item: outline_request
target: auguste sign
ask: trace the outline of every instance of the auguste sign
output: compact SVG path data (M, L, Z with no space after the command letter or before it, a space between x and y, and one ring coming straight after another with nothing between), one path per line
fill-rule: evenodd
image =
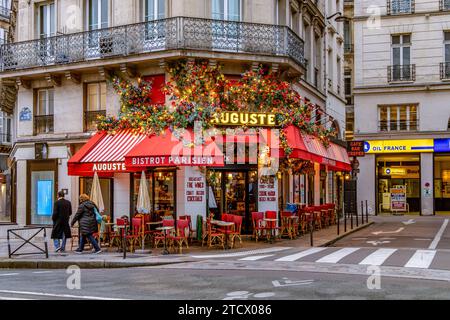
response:
M276 118L275 114L268 113L248 112L223 112L210 122L215 125L230 126L238 126L242 125L249 126L255 126L272 127L276 126Z

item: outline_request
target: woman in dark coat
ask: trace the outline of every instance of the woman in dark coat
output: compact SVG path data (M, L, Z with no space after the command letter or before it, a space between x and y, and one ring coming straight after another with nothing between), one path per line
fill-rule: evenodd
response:
M71 230L69 224L69 220L72 213L72 207L70 201L64 199L65 195L63 191L58 191L58 200L55 202L52 215L53 227L51 237L54 241L55 251L58 252L65 252L66 243L66 239L71 238Z
M80 243L79 248L74 252L78 253L82 253L87 239L91 242L94 247L96 255L101 252L101 250L97 242L93 236L93 234L98 232L98 226L95 213L94 208L98 210L95 204L91 202L89 196L83 193L80 197L80 204L77 212L74 217L71 224L73 227L76 222L80 223L79 224L80 234Z

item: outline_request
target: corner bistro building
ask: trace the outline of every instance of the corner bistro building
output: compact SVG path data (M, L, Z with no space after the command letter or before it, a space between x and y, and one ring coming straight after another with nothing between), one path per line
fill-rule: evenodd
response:
M425 138L410 140L374 140L365 142L365 156L358 159L360 165L358 179L358 202L367 200L370 212L378 214L391 214L391 189L400 186L406 190L407 208L410 214L431 215L450 212L450 139L430 139Z
M243 232L251 233L251 212L273 210L278 212L285 209L287 203L299 203L313 205L325 203L336 203L340 208L343 198L343 181L345 173L350 170L350 162L345 148L334 143L326 149L317 138L302 134L298 128L292 126L284 129L289 146L294 150L289 158L296 159L309 160L314 170L308 174L293 174L288 168L281 173L263 176L257 159L261 157L260 148L261 143L271 148L269 156L282 160L285 154L278 146L277 126L267 123L267 128L258 134L255 129L234 134L206 139L201 151L197 155L196 148L187 147L194 136L192 130L187 130L181 141L168 129L161 135L150 136L124 131L112 135L105 132L98 132L68 161L68 173L72 176L78 176L80 180L80 191L89 193L93 175L96 171L100 177L105 206L105 213L115 219L124 215L131 216L136 213L136 205L142 171L146 174L151 202L153 219L167 215L179 216L190 215L195 229L198 214L204 218L212 211L218 219L222 213L232 213L244 216ZM251 150L251 145L258 145L253 150L258 150L257 154ZM271 119L270 114L266 119Z

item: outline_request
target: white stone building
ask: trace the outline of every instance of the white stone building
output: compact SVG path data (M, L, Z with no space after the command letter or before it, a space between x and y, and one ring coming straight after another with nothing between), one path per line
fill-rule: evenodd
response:
M343 1L233 0L59 0L52 1L18 0L16 43L3 49L0 79L15 81L19 87L15 111L16 139L11 158L16 175L15 215L12 220L21 225L49 224L46 204L38 199L37 190L47 188L52 193L59 189L66 189L74 207L79 194L90 190L91 177L68 177L67 161L93 136L93 120L97 114L118 115L120 100L106 80L112 70L130 78L147 77L158 83L167 78L164 67L167 62L183 58L200 58L223 64L225 75L236 76L260 63L268 66L293 83L303 96L318 106L318 119L338 130L340 139L345 135L345 112L343 88L343 31L341 23L325 18L343 9ZM313 190L295 198L292 177L284 176L275 189L283 204L294 201L315 203L339 201L332 191L336 191L338 178L324 165L317 164L316 173L311 179L298 178L296 183ZM187 203L185 186L189 178L200 175L194 167L180 170L151 170L148 181L160 183L171 196L155 204L155 210L162 209L164 200L171 203L166 206L181 213L206 215L206 196L196 205ZM128 173L116 173L111 177L101 179L105 203L105 211L115 218L133 213L139 176ZM255 169L236 167L220 173L231 177L238 188L251 182ZM243 207L247 214L264 204L247 203ZM211 29L218 27L223 37L212 41ZM246 33L236 34L238 24ZM224 20L220 25L209 19ZM274 43L274 33L281 43ZM43 214L36 214L40 205Z
M448 170L450 163L448 143L450 110L450 72L450 2L445 0L376 0L372 1L354 1L354 42L355 46L354 63L354 82L355 140L366 140L367 155L359 159L360 165L358 192L358 201L367 201L373 212L391 212L398 204L401 209L405 209L404 205L393 202L390 196L391 188L406 187L407 210L425 215L431 215L437 212L450 210L449 203L450 194Z

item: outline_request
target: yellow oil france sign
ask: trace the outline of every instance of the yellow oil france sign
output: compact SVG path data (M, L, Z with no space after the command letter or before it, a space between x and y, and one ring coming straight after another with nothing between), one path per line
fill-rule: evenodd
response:
M364 145L364 149L365 153L379 154L380 153L415 153L434 152L434 139L418 139L416 140L386 140L370 141L366 141Z

